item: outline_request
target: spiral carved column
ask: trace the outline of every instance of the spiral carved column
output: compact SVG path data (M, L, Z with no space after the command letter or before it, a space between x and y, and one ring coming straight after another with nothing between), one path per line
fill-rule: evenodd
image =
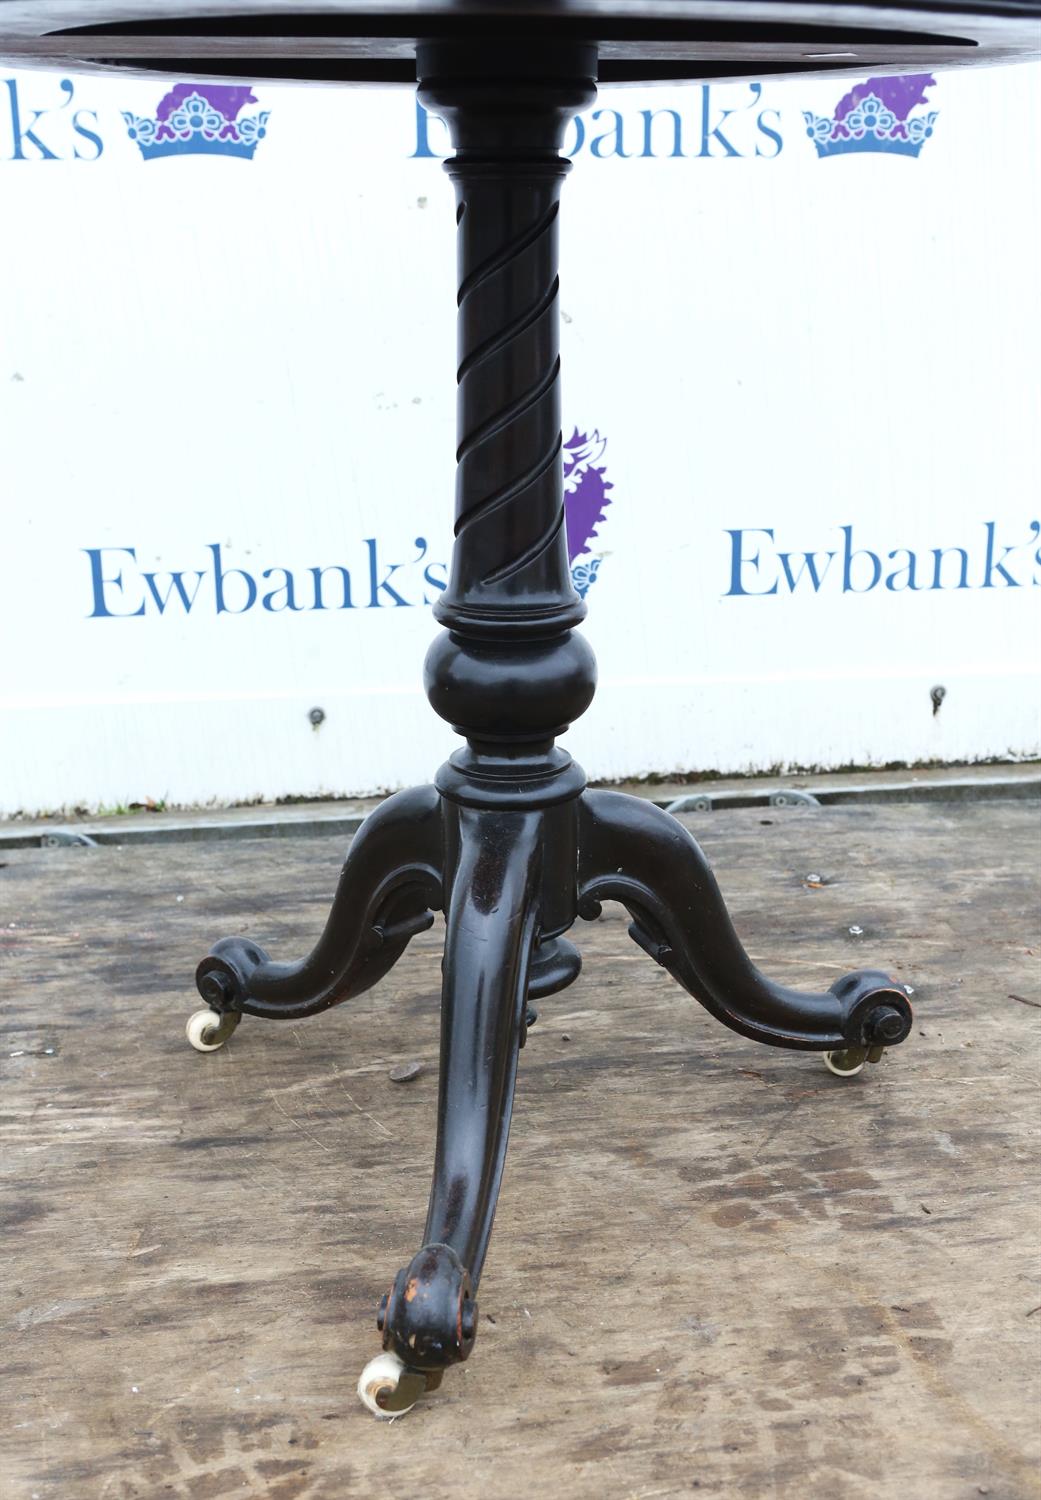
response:
M437 43L419 49L420 99L448 123L457 155L445 164L456 188L458 251L457 469L455 539L449 584L434 613L449 630L435 642L427 659L426 684L432 706L470 740L474 749L549 742L589 705L595 685L595 665L589 645L571 632L586 612L571 583L564 525L559 356L558 214L560 189L571 164L558 155L568 120L594 97L595 49L502 47L503 75L489 77L487 49L474 52L464 43Z

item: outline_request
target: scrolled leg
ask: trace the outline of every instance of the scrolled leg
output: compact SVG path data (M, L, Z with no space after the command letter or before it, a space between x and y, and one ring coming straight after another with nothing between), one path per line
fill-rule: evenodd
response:
M911 1029L911 1007L905 993L881 970L855 970L821 993L804 993L775 983L760 973L743 949L707 861L692 835L675 819L645 800L610 792L585 791L580 802L580 916L595 917L601 900L614 898L626 906L633 918L629 934L717 1018L746 1037L777 1046L844 1054L856 1048L862 1061L904 1040Z
M443 860L440 796L434 787L425 787L389 797L365 822L355 838L343 868L325 930L310 955L295 963L275 962L250 938L221 939L197 968L196 983L225 1036L234 1025L228 1018L247 1014L269 1018L296 1019L316 1013L364 991L379 980L400 956L412 935L431 926L434 910L440 909ZM200 1037L189 1039L202 1050L212 1050L214 1023L192 1020Z
M427 1378L470 1356L477 1330L476 1292L490 1236L506 1151L532 953L535 946L541 858L540 813L488 812L458 808L459 851L448 904L442 1003L442 1030L437 1137L433 1180L422 1248L397 1277L377 1316L385 1351L402 1361L402 1379L423 1371ZM382 1356L365 1369L359 1391L381 1378Z

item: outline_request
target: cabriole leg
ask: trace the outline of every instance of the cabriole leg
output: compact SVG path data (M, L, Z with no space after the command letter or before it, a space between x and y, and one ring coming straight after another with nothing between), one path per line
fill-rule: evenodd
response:
M229 1036L243 1014L278 1019L299 1019L335 1005L369 988L388 971L407 946L410 937L432 925L433 911L440 910L443 860L440 797L435 788L427 787L397 794L386 801L363 823L350 848L323 934L309 956L295 963L275 962L250 938L221 939L197 968L196 983L208 1010L196 1012L188 1024L189 1041L200 1050L213 1050Z
M580 916L596 917L603 899L619 900L631 914L630 935L720 1021L754 1040L778 1046L826 1052L833 1070L845 1076L859 1071L864 1061L877 1061L883 1050L904 1040L911 1030L911 1008L905 992L880 970L858 970L844 976L823 993L804 993L775 983L760 973L743 949L705 856L692 836L676 819L644 800L611 792L586 790L580 803Z
M477 1334L477 1288L490 1236L506 1152L531 958L535 942L541 854L540 813L487 812L458 808L459 855L448 905L442 996L438 1127L433 1181L422 1248L396 1278L378 1313L385 1353L365 1368L358 1386L363 1400L377 1415L391 1416L411 1406L420 1392L450 1364L467 1359Z

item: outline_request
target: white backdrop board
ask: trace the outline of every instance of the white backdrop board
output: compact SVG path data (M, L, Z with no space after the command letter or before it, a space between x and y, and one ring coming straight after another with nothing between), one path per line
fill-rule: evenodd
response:
M607 90L573 128L562 218L563 371L571 540L602 675L596 703L567 742L592 777L1037 755L1041 473L1038 438L1040 69L1028 67L919 78L888 92L843 80ZM457 741L426 705L419 676L451 539L454 432L454 251L452 187L437 166L446 138L405 91L258 87L196 104L175 83L0 69L0 419L3 525L0 811L376 791L427 779Z

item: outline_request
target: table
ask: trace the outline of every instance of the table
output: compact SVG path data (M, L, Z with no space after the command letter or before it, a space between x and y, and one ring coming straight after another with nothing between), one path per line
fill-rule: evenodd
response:
M564 531L557 265L560 194L570 164L558 155L566 126L603 81L730 78L771 73L891 71L1012 60L1037 50L1036 0L977 0L959 12L922 0L915 6L785 4L769 0L396 0L301 5L0 0L0 56L61 66L126 67L195 76L418 82L420 102L447 122L456 154L444 164L455 186L459 276L456 519L450 583L433 611L444 628L427 653L424 681L431 706L466 740L429 786L391 796L365 823L346 860L324 932L307 958L275 962L252 939L222 938L197 968L197 986L207 1006L189 1021L189 1040L203 1052L222 1046L244 1015L296 1020L345 1001L376 983L441 910L445 916L437 1138L433 1182L421 1247L381 1301L377 1319L384 1350L363 1370L358 1393L376 1416L398 1415L473 1350L478 1324L477 1295L504 1166L519 1052L537 1015L530 1002L564 989L581 971L580 952L564 934L611 899L629 909L631 938L725 1025L767 1045L823 1052L833 1070L848 1077L908 1037L913 1019L905 988L877 969L856 969L819 994L800 993L763 977L743 950L700 846L677 820L643 800L587 788L582 771L555 741L591 703L597 678L593 653L578 629L586 610L571 584Z

